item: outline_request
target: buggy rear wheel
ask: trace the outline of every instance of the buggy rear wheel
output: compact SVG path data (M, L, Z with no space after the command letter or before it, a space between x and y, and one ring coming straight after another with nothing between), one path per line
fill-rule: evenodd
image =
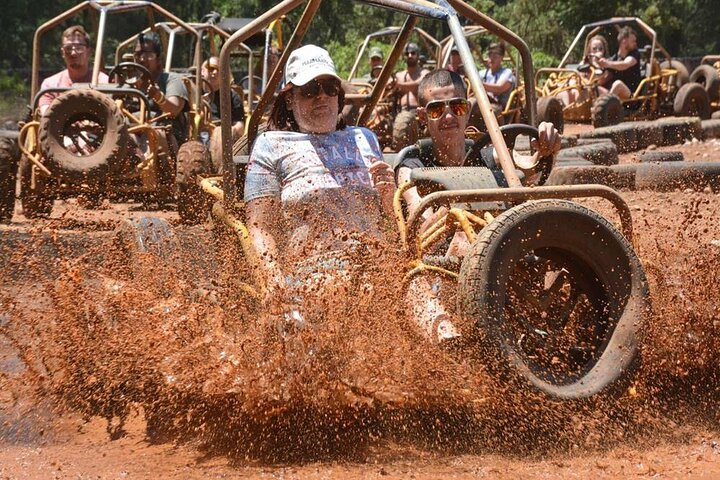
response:
M16 177L19 154L19 150L15 139L0 137L0 223L10 223L14 212Z
M542 97L538 99L537 106L537 114L539 122L544 121L553 123L558 132L562 134L564 130L564 125L563 104L557 97Z
M683 117L699 117L704 120L710 118L712 112L708 95L703 86L698 83L687 83L680 88L675 96L673 107L675 115Z
M477 328L477 342L481 355L492 371L557 399L574 400L590 397L610 389L622 388L639 360L638 335L649 306L647 282L641 265L630 244L609 222L595 212L573 202L558 200L545 200L525 203L504 212L482 231L462 265L459 282L458 306L466 321Z
M182 222L188 224L197 224L205 220L209 211L209 198L204 193L196 181L196 177L201 174L206 174L210 169L210 163L209 154L204 145L198 141L188 141L180 147L177 157L177 176L176 180L178 213Z
M42 218L46 218L51 214L54 200L50 183L50 179L42 175L37 175L33 186L32 171L32 163L27 158L23 157L20 162L19 171L21 187L20 198L24 216L29 219Z

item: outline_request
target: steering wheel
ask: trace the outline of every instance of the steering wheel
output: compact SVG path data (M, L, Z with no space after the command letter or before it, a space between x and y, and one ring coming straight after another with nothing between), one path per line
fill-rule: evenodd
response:
M537 128L529 125L521 124L510 124L500 127L500 131L507 146L510 151L513 162L517 168L525 171L530 170L541 173L538 181L538 185L544 184L549 175L553 165L553 159L552 155L538 158L534 163L520 161L514 157L512 153L518 136L525 135L533 139L539 140L539 133ZM491 144L491 137L486 131L481 137L476 140L466 156L466 160L472 158L477 158L480 154L481 150Z
M108 74L108 77L113 78L114 75L117 85L122 86L126 85L134 88L144 90L146 86L152 83L152 77L148 69L144 66L138 63L132 62L122 62L112 68Z

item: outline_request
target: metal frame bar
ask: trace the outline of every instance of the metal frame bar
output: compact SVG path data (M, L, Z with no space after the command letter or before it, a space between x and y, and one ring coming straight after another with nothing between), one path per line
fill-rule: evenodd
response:
M423 220L422 213L429 208L450 203L483 202L495 201L516 202L530 200L567 198L601 197L611 202L618 212L623 234L633 244L633 230L631 213L627 204L615 190L603 185L588 184L590 185L576 185L557 187L553 186L510 188L501 188L482 190L472 190L444 191L432 193L424 197L406 221L407 229L406 239L415 239Z
M119 13L144 9L147 14L150 25L154 25L154 13L156 12L171 20L188 32L196 36L196 44L200 45L201 38L199 33L188 24L160 6L146 0L125 0L120 2L112 0L87 0L66 11L46 22L37 29L34 35L33 42L32 77L31 82L31 100L35 98L39 88L40 41L45 33L68 19L86 10L94 11L99 14L95 52L91 85L97 85L102 61L102 47L104 42L107 13ZM199 68L200 61L200 53L198 49L195 56L195 61ZM196 75L196 83L200 85L200 73L198 68ZM200 101L200 93L198 90L195 101L198 105Z

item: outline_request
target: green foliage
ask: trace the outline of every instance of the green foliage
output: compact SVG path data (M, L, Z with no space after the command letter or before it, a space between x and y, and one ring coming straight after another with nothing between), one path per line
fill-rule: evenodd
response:
M3 95L10 96L17 96L26 97L29 93L29 89L27 84L20 75L10 75L0 70L0 91Z
M546 53L542 51L536 51L538 50L532 52L533 64L535 69L551 67L556 67L560 62L560 58Z
M520 35L532 49L539 65L549 60L540 53L556 57L561 56L580 27L585 23L619 15L638 15L657 31L660 40L671 53L678 56L720 53L720 0L606 0L599 2L580 0L469 0L470 4L499 20ZM319 14L303 42L327 46L334 55L341 71L348 72L358 42L368 33L390 25L401 25L404 18L390 9L374 8L349 0L323 0L319 10ZM31 5L25 0L6 0L3 4L3 13L0 17L0 28L4 32L4 47L0 53L0 70L29 68L32 54L32 38L37 27L59 13L77 5L77 0L34 0ZM213 9L227 16L256 17L278 4L278 0L190 0L181 2L159 0L159 4L184 19L194 22ZM60 68L62 63L54 47L59 39L59 32L54 32L43 47L42 67L48 69ZM420 25L438 38L448 35L447 27L437 22L422 20ZM114 33L125 38L144 27L128 22L115 28ZM302 7L288 16L288 23L297 22L302 11ZM91 29L92 21L87 16L80 21Z

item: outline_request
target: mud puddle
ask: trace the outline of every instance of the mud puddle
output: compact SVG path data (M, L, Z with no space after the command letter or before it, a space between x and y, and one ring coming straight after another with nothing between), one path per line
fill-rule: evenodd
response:
M720 474L717 443L718 357L720 350L720 245L720 201L713 193L637 193L625 194L634 214L638 251L650 280L654 312L643 341L644 362L634 389L613 402L569 407L515 392L468 361L459 360L423 340L405 321L390 281L374 284L370 302L357 300L334 311L319 303L316 323L330 326L319 332L300 333L301 344L288 346L257 317L255 307L230 279L250 275L228 250L229 261L219 271L192 270L193 261L171 259L129 265L112 247L112 232L72 233L11 228L1 231L0 268L5 279L0 297L0 444L0 473L8 477L34 478L96 476L104 478L189 478L224 475L319 478L423 477L427 478L635 476ZM189 229L180 240L205 238L207 231ZM186 254L197 259L208 252L195 245ZM376 272L390 280L398 272Z

